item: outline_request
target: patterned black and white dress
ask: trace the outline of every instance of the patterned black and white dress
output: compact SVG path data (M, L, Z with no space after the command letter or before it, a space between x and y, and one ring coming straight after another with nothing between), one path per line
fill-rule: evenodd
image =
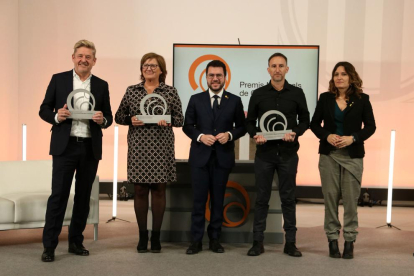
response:
M142 115L140 108L140 102L148 94L144 87L144 82L128 87L115 116L116 123L123 125L129 125L128 135L127 139L128 143L128 150L127 171L129 183L164 183L177 181L176 173L174 143L174 135L172 127L159 126L155 124L146 124L143 126L132 126L131 120L131 116ZM165 100L167 104L167 108L166 115L171 115L171 122L173 127L182 127L184 119L181 102L176 89L161 82L159 86L152 92L162 96ZM155 106L159 105L163 106L162 100L155 98L151 98L158 103L151 103L150 109ZM154 114L161 115L163 111L159 108L154 108ZM148 108L148 101L146 101L145 108Z

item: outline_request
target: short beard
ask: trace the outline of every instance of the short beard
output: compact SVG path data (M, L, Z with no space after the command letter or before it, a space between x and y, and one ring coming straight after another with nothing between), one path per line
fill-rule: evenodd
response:
M282 76L281 79L273 79L273 78L271 79L275 82L280 82L284 81L284 79Z
M224 85L222 85L219 87L220 88L216 90L209 86L209 88L208 86L209 90L216 94L218 93L223 89Z

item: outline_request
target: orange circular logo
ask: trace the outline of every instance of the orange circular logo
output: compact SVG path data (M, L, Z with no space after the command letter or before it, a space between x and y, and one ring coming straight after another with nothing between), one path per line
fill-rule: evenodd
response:
M223 226L231 228L236 227L244 223L250 211L250 200L247 192L241 185L236 182L232 181L228 181L226 187L231 188L237 191L241 194L244 199L246 205L244 206L242 203L235 201L229 203L224 206L223 215ZM227 213L228 209L233 206L240 208L243 212L243 218L236 222L232 221L228 218ZM209 192L206 206L206 210L205 217L207 221L210 221L211 214L210 207L210 194ZM232 196L232 193L226 193L225 198Z
M198 79L199 83L197 85L195 73L199 65L205 61L212 60L219 60L223 62L226 66L227 73L227 77L225 87L225 89L227 89L230 83L231 79L231 73L230 68L226 61L222 58L216 55L203 55L198 58L194 61L190 67L188 75L189 82L191 86L194 91L200 86L203 91L207 90L203 87L202 82L203 75L206 73L206 69L203 70L200 75Z

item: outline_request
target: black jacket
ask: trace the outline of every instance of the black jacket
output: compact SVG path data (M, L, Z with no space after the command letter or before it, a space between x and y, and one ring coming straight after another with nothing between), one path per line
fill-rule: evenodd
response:
M210 157L213 148L197 141L198 135L205 134L215 135L229 131L232 135L233 139L225 144L215 143L215 148L219 165L224 168L232 168L235 163L235 154L234 149L235 145L235 141L246 134L245 118L243 106L240 97L224 91L222 97L219 110L215 119L213 114L209 92L205 91L191 96L185 115L185 120L183 128L184 133L192 140L191 145L189 161L192 166L198 167L202 167L206 165Z
M347 147L351 158L363 158L365 154L364 145L364 141L374 134L376 127L372 107L367 94L362 93L360 98L355 95L351 95L349 100L348 105L344 111L344 122L343 124L344 136L355 136L356 141ZM335 111L335 94L330 92L326 92L321 94L314 113L310 126L312 131L320 140L319 153L327 155L335 148L327 142L327 137L331 134L336 134L336 127L334 115ZM323 120L323 128L321 125Z
M39 116L45 121L53 125L51 130L52 134L50 148L50 155L61 155L67 147L69 140L72 124L72 119L68 119L58 124L55 121L55 116L58 110L63 107L67 100L69 93L73 91L73 70L53 75L46 92L45 97L40 107ZM94 111L102 111L103 115L107 121L106 128L112 124L113 118L111 110L108 86L107 82L93 75L91 76L91 93L93 94L96 101ZM100 160L102 157L102 133L101 126L91 120L90 121L90 127L93 151L95 159Z

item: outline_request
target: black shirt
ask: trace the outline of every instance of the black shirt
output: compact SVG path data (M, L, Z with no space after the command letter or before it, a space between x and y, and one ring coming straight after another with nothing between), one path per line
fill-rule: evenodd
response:
M261 132L258 124L263 114L270 110L276 110L281 112L286 116L287 122L287 130L291 129L296 135L294 142L287 142L280 140L268 140L264 145L257 145L257 150L256 155L262 159L272 159L276 155L282 155L282 157L288 157L296 153L299 148L298 137L302 135L309 128L310 118L305 96L302 89L291 85L285 80L284 86L282 90L278 91L274 89L270 82L266 85L253 91L249 104L246 123L248 132L251 137L255 136L257 132ZM279 130L283 129L283 125L277 124L275 130Z

